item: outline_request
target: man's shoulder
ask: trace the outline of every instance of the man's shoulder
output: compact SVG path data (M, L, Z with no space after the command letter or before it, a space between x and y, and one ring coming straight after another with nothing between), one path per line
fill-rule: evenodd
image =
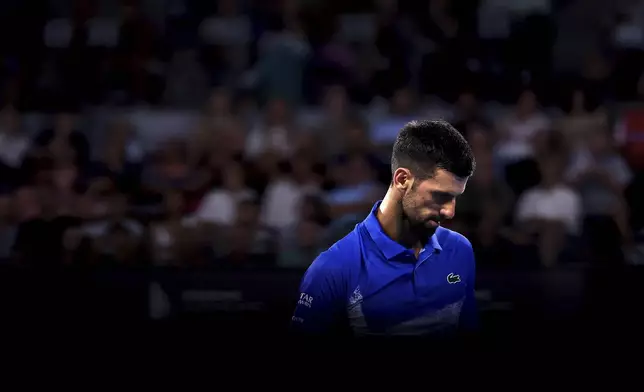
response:
M440 227L436 233L440 245L447 256L448 257L463 263L469 269L475 269L475 260L474 251L471 242L462 234L446 228Z
M311 265L309 269L320 272L324 271L329 272L346 270L356 265L359 265L360 253L360 238L359 227L356 228L328 248L320 254Z
M472 249L472 245L470 241L462 234L452 230L445 228L441 226L437 229L436 234L439 243L443 249L455 249L459 250L466 249Z

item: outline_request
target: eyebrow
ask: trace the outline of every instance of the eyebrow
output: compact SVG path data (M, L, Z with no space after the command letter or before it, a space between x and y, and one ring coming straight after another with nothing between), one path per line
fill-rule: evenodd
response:
M453 193L445 191L441 191L435 190L436 191L432 191L432 194L443 197L456 197L461 195L463 193Z

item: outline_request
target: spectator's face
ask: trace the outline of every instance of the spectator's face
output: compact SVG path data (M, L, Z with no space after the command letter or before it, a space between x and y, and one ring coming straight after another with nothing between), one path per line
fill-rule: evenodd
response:
M459 97L458 104L460 110L466 113L471 113L475 111L477 106L477 102L476 99L473 94L469 93L464 93Z
M345 185L357 185L363 182L368 181L373 179L373 171L366 159L360 156L357 156L352 158L342 166L340 173L340 182Z
M347 147L352 148L356 148L363 147L368 145L368 137L366 130L359 126L353 125L346 128L344 133L345 143Z
M74 130L76 123L76 117L72 114L66 113L62 113L57 116L55 122L55 129L59 132L68 133Z
M468 130L468 140L473 150L478 151L484 151L488 150L489 143L488 136L487 132L482 128L476 125L472 125Z
M225 169L223 175L223 184L226 189L233 190L242 190L245 186L245 182L243 170L240 165L234 164L229 164Z
M177 192L172 192L174 193L167 194L165 198L165 204L166 210L168 214L175 215L179 214L179 215L183 213L184 203L183 196Z
M329 111L334 114L342 114L345 110L348 103L345 89L341 86L332 86L328 91L326 96L325 103Z
M225 115L229 113L230 109L230 98L228 94L225 90L216 90L211 96L209 102L209 109L212 114L219 115Z
M68 190L72 188L77 178L77 168L70 164L65 165L55 169L52 174L52 179L55 187L60 190Z
M170 164L180 164L185 163L185 151L184 147L181 143L173 141L167 144L162 152L163 160L164 158L165 163Z
M402 193L402 206L404 218L408 221L413 229L425 232L429 235L433 234L442 221L454 218L456 203L455 198L463 193L467 183L467 179L462 179L442 169L437 169L433 177L423 180L416 178L406 169L400 168L394 174L394 185Z
M407 89L402 89L397 91L396 91L392 100L392 111L397 114L408 114L412 110L414 103L414 99L411 91Z
M522 93L518 101L518 111L520 115L526 116L531 114L535 112L537 107L537 102L536 97L534 93L530 91L525 91L527 92Z

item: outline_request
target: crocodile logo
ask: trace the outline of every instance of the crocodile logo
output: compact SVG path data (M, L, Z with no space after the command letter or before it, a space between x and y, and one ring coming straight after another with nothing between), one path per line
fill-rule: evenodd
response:
M447 275L447 279L448 283L453 284L455 284L461 282L461 280L460 275L457 275L453 273L451 273Z

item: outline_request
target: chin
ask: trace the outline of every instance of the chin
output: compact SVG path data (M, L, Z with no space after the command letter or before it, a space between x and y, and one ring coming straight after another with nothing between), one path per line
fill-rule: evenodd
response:
M441 224L435 221L431 220L425 222L425 227L427 227L429 229L433 229L433 230L437 229L440 225Z
M425 225L423 228L424 235L431 236L436 232L438 226L431 226Z

